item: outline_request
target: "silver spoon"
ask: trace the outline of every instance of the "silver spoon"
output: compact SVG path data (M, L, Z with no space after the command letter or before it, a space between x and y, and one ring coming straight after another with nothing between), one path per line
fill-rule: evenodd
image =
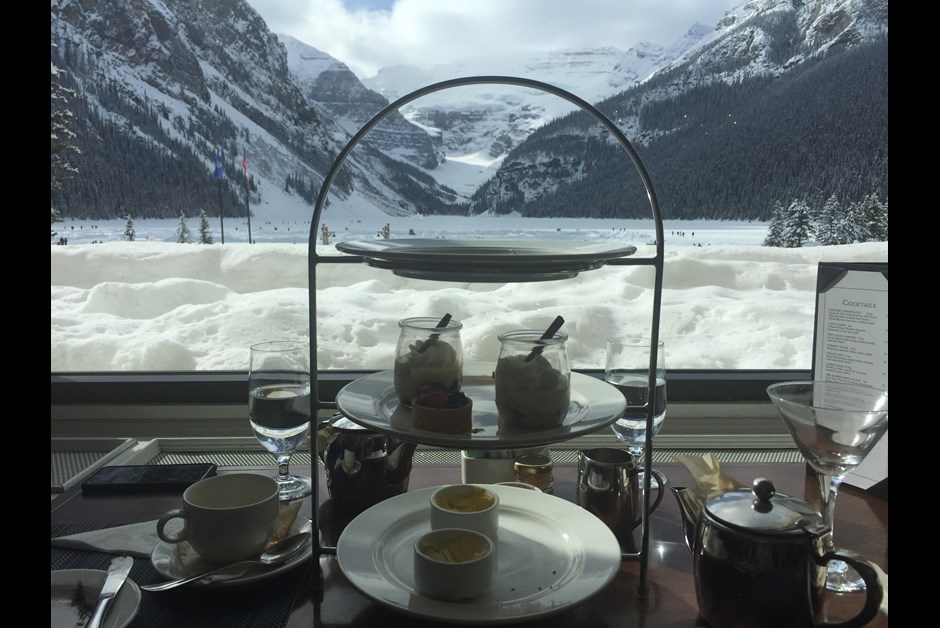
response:
M247 560L216 567L197 574L174 580L157 584L140 586L141 589L149 591L162 591L174 588L203 578L218 573L240 569L243 574L249 568L256 565L273 566L282 564L300 553L306 546L311 536L310 531L303 531L288 537L277 543L264 552L256 559Z

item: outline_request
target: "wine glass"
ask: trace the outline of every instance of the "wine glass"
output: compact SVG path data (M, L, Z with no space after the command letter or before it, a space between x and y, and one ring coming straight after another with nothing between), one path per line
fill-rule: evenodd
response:
M650 338L636 337L614 337L607 340L606 350L605 381L616 387L626 399L626 407L622 416L612 424L613 431L618 438L636 458L638 466L642 464L647 435L647 418L650 366L652 343ZM655 370L655 384L653 392L653 425L652 436L658 434L662 427L666 412L666 373L663 341L658 341ZM639 475L640 486L644 486L642 470Z
M846 474L858 466L888 429L888 391L859 384L816 381L795 381L773 384L767 388L767 393L774 404L803 456L818 476L824 520L830 531L825 540L825 552L832 551L834 547L833 538L834 508L839 488ZM826 588L833 591L850 592L864 590L864 583L855 571L842 561L830 561L827 570Z
M260 443L277 457L279 493L281 501L293 500L312 494L312 477L289 474L289 462L291 455L301 447L310 433L311 405L310 346L306 343L294 341L269 341L250 346L249 391L249 415L251 428Z

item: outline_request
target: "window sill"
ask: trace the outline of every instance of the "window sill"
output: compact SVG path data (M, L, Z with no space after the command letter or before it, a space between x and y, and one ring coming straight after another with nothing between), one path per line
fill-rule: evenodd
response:
M246 373L174 373L58 374L52 375L51 429L53 437L148 438L251 438L246 403ZM656 441L665 447L686 448L792 447L792 442L764 390L770 383L792 379L810 379L807 371L737 371L733 372L669 371L669 415ZM364 373L333 373L319 376L320 400L331 401L340 387ZM602 431L570 441L578 446L617 443L613 435ZM321 418L327 418L333 412L321 409ZM601 371L584 371L601 378Z

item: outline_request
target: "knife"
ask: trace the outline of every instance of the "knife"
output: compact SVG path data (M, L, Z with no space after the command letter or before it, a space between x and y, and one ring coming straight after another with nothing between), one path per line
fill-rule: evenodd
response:
M120 556L114 558L110 564L104 584L100 593L92 616L85 628L99 628L119 590L125 581L133 565L133 558L129 556Z

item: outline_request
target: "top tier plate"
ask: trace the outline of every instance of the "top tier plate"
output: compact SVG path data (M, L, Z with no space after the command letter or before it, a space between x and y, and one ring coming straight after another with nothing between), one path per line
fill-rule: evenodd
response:
M508 431L501 428L495 403L494 364L468 363L464 365L463 390L474 402L471 433L447 434L412 428L411 423L411 410L401 404L394 389L392 370L374 373L350 382L337 393L336 402L339 410L352 421L370 430L395 436L403 440L444 447L473 450L519 448L538 446L560 442L604 428L621 416L626 406L624 398L620 391L603 380L584 374L572 372L569 410L562 424L557 427L536 431Z
M607 260L628 256L636 252L636 247L611 243L583 242L560 240L456 240L414 238L408 239L340 242L336 245L337 251L362 256L367 265L388 269L401 276L446 281L508 282L541 281L570 278L585 270L593 270L606 264Z

